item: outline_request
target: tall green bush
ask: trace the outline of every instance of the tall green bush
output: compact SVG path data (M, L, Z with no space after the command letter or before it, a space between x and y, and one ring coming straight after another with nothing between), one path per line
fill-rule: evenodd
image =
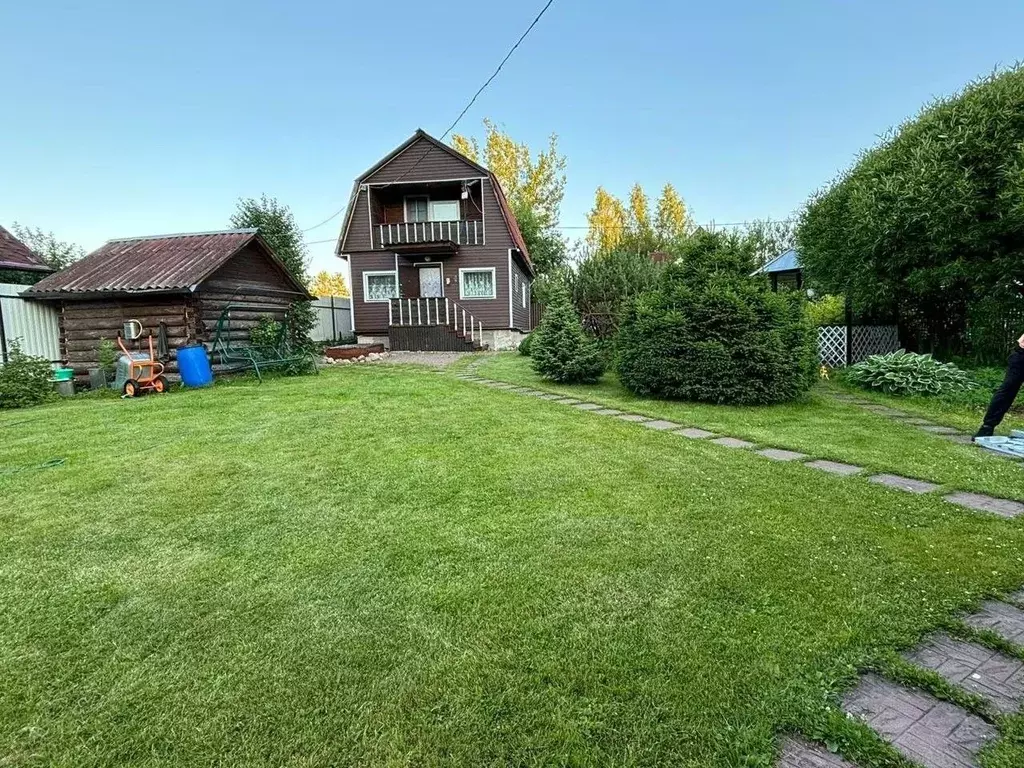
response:
M1000 297L1003 317L1019 311L1022 301L1019 281L1024 238L1024 69L1015 67L969 84L962 92L929 105L863 155L852 168L811 199L798 225L797 238L803 267L814 285L830 293L848 293L858 314L899 314L903 326L916 337L917 346L948 354L973 354L975 349L991 357L978 333L982 324L972 333L972 309L985 297ZM996 341L997 356L1005 355L1004 339Z
M556 285L549 293L547 306L540 324L531 335L532 340L529 347L533 367L542 377L561 383L592 383L597 381L604 372L605 364L598 344L584 332L579 316L573 307L567 289Z
M673 264L665 268L657 288L638 297L626 310L616 341L616 367L623 386L640 395L717 403L766 404L790 400L805 392L814 381L817 368L816 332L805 317L804 300L799 292L772 293L763 280L750 277L751 255L734 237L702 232L691 238Z
M0 366L0 409L18 408L41 404L55 397L53 386L49 380L53 374L50 362L44 358L32 356L24 353L17 340L11 342L7 362Z

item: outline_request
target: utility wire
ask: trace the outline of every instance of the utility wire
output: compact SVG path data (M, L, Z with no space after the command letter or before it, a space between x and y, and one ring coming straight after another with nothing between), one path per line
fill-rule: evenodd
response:
M537 24L555 0L548 0L526 30L510 49L494 71L472 97L457 117L441 136L439 141L444 141L451 132L458 124L478 98L496 77L513 54ZM400 176L386 186L400 182L404 178L416 168L428 153L424 151L411 167ZM320 227L328 223L340 214L347 208L346 204L320 223L301 232L304 233Z

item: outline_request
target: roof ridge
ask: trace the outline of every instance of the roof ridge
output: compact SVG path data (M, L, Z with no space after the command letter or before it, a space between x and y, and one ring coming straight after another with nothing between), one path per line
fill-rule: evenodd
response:
M259 228L241 228L239 229L234 229L194 232L164 234L143 236L125 237L112 238L105 242L109 243L163 239L204 236L238 234L256 234Z

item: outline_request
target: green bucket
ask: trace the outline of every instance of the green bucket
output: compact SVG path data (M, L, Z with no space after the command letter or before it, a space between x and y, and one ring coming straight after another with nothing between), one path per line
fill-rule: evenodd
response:
M58 368L54 370L54 381L60 382L61 381L72 381L74 370L70 368Z

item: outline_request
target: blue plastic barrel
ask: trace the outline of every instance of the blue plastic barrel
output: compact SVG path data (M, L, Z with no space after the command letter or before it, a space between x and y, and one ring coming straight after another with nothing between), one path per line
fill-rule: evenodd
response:
M188 387L202 387L211 385L213 381L213 374L208 356L205 347L201 345L189 345L177 347L177 358L180 377L183 384Z

